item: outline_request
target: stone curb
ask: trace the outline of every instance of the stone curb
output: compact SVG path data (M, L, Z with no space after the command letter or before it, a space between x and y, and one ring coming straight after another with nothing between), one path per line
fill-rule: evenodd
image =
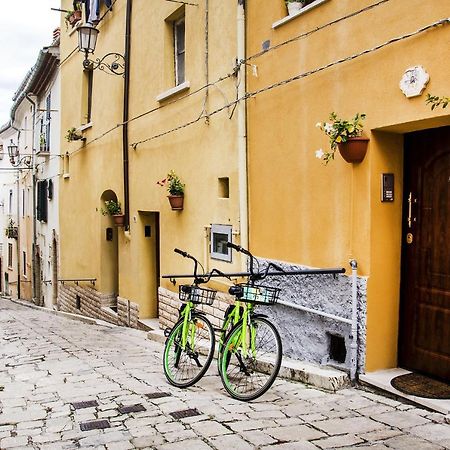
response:
M333 392L350 386L350 379L347 373L329 367L323 368L312 364L283 357L281 369L278 376L286 379L298 381L324 390ZM166 340L163 329L149 331L147 335L149 339L164 344Z

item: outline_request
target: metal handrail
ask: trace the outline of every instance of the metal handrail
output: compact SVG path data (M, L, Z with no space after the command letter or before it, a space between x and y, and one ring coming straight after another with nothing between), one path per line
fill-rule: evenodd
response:
M97 282L96 278L79 278L77 279L58 279L58 283L59 282L64 285L65 282L74 282L78 287L78 283L81 282L88 282L92 284L93 285L95 285L96 280Z

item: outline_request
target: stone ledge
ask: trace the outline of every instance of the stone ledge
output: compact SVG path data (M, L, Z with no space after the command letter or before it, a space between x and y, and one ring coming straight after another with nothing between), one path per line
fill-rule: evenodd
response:
M297 381L325 390L334 392L340 389L350 386L350 382L349 375L345 372L328 367L320 367L314 364L283 357L281 369L278 376L281 378ZM166 340L163 329L156 329L147 333L148 339L164 344Z

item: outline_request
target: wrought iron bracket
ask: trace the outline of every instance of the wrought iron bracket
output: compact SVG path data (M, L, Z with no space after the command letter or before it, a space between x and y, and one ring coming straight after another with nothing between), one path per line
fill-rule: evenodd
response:
M24 165L26 168L31 169L32 167L32 160L31 156L25 156L21 158L20 158L16 161L17 160L13 157L10 157L11 166L19 168Z
M114 75L119 75L123 77L125 76L125 60L124 56L118 53L112 52L107 54L100 59L98 58L94 61L89 59L86 54L83 63L84 69L88 70L92 70L99 69L109 74Z

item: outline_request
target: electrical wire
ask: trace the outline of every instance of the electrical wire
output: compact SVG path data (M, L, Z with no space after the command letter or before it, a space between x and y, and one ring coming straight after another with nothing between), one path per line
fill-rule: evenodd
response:
M355 59L367 54L378 50L392 44L417 35L436 27L450 23L450 18L445 18L423 27L415 31L389 40L374 47L335 61L315 69L305 72L284 80L277 82L265 87L252 92L248 92L243 96L233 101L228 104L209 113L208 118L222 111L227 108L247 99L276 88L307 77L313 75L329 68ZM201 117L195 119L171 129L131 144L131 146L135 149L141 144L158 138L187 127L194 124L199 121Z

